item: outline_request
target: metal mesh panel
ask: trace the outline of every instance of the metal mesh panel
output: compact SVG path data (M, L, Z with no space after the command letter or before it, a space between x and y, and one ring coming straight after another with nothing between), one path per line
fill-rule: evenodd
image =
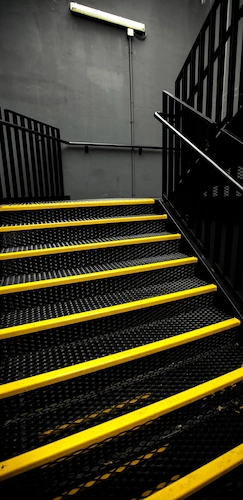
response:
M146 256L169 254L178 252L180 241L178 240L161 242L132 245L127 245L93 250L69 252L30 258L14 259L1 261L1 270L3 276L33 273L37 276L42 273L52 273L54 270L63 272L63 270L86 266L100 265L111 262L121 261L129 259L142 258ZM73 243L74 242L66 242L66 246ZM143 236L139 233L138 238ZM76 242L77 245L83 242ZM9 251L14 251L14 249L9 249ZM17 250L21 251L21 247ZM32 247L28 249L34 249Z
M173 279L168 283L160 283L161 277L156 276L155 280L157 284L146 286L146 275L142 284L140 275L134 284L134 288L126 291L126 285L120 292L112 293L107 293L103 295L97 295L96 286L96 282L87 282L90 284L89 293L85 298L73 298L71 300L38 306L26 309L15 310L1 315L0 320L0 326L5 328L38 321L70 315L102 308L157 296L185 290L205 285L206 283L200 279L188 276L185 270L185 275L175 274ZM140 284L141 288L135 288ZM147 277L148 281L152 278ZM183 268L176 268L178 270Z
M46 444L91 427L175 394L240 367L242 363L243 346L239 347L236 343L236 334L226 332L218 336L214 336L188 344L131 362L87 375L3 400L1 404L2 408L1 414L4 421L1 427L2 438L1 459L16 455L33 448ZM21 426L24 431L25 439L15 440L16 433L20 432Z
M8 295L1 295L0 300L0 305L2 313L6 312L8 316L2 315L2 324L8 323L9 311L16 311L25 308L29 308L33 309L42 305L56 304L60 302L69 301L74 301L79 298L82 300L87 297L100 295L104 295L128 290L132 296L132 290L144 287L148 287L154 285L164 285L173 281L188 279L194 276L196 264L187 265L152 271L148 271L144 273L137 273L116 277L99 280L95 280L87 281L75 284L45 288ZM80 303L80 310L84 309Z
M212 294L207 294L186 299L179 302L174 302L143 309L90 321L44 331L4 340L1 341L1 349L0 354L3 358L9 356L11 357L29 352L33 354L36 350L40 350L52 348L54 349L65 344L95 338L102 335L111 334L115 335L118 331L137 326L146 324L147 322L173 318L175 316L182 314L187 314L188 318L188 329L194 326L194 322L190 322L191 315L193 310L208 308L212 309L214 296ZM202 326L203 318L199 310L198 315L198 324ZM211 317L214 319L214 312Z
M228 499L241 500L243 497L243 464L234 470L220 478L220 479L211 484L207 487L195 494L190 497L191 500L230 500Z
M5 225L30 224L39 223L44 223L68 220L81 220L117 217L143 215L150 215L154 213L154 205L152 204L108 206L94 207L79 207L75 208L69 207L67 203L67 207L59 209L51 209L28 211L2 212L2 224Z
M82 240L81 242L85 243L99 239L114 237L127 236L142 234L160 233L164 231L166 226L166 221L162 220L149 220L141 222L126 222L102 224L83 226L76 226L61 228L17 231L2 233L2 246L6 247L26 245L44 245L49 242L62 242L69 241L69 243Z
M187 474L235 446L241 442L243 429L242 408L242 383L233 388L230 388L160 418L131 432L124 433L117 437L49 465L26 473L3 484L5 492L11 491L18 495L23 491L26 498L53 498L58 496L61 500L66 500L71 497L80 498L113 498L137 499L145 497Z
M55 344L54 346L44 348L28 354L20 354L9 359L4 359L1 364L0 377L0 383L5 383L27 377L65 367L105 356L172 337L202 327L221 321L228 318L227 314L222 313L213 307L208 308L194 309L173 316L160 319L154 319L157 315L151 314L150 322L136 326L121 330L112 331L104 329L104 331L87 337L83 339L82 332L80 334L80 339L72 342L67 341L59 346ZM138 316L138 322L142 321Z
M104 271L115 269L130 267L177 259L181 259L188 256L177 251L177 253L165 254L160 255L158 254L153 256L133 259L122 261L108 262L103 264L97 265L97 264L84 267L72 268L68 268L62 269L57 272L52 270L48 272L19 275L15 275L6 277L2 279L1 286L13 285L16 284L32 282L36 282L41 280L45 280L73 276L77 276L82 274L99 272Z

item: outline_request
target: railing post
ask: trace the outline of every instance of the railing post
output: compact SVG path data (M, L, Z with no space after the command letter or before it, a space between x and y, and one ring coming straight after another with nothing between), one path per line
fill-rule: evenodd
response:
M162 196L166 196L167 198L167 187L168 167L168 157L167 159L168 153L167 143L168 137L168 131L166 127L163 127L162 134L162 144L163 148L162 161ZM162 93L162 108L164 116L168 116L168 108L167 103L168 101L166 93Z

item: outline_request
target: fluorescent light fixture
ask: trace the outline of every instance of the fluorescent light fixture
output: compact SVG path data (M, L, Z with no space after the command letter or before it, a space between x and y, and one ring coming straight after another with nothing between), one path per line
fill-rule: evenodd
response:
M79 4L70 1L70 10L75 13L87 16L96 19L120 26L140 32L145 33L145 24L115 15L102 11Z

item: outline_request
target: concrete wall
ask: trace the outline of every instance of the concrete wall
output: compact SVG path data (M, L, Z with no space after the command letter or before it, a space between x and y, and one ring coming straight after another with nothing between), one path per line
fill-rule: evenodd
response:
M125 30L70 14L68 0L0 0L0 107L14 110L50 124L60 127L62 138L73 141L78 140L83 141L129 143L130 137L128 42ZM203 6L200 0L87 0L84 4L145 23L148 35L145 41L133 40L134 72L135 143L161 146L161 127L153 116L154 111L161 109L161 90L166 89L173 92L175 79L214 0L207 0ZM87 155L82 148L65 148L63 152L65 192L73 198L84 198L118 196L132 196L131 152L108 150L91 150ZM161 196L161 154L157 152L144 152L141 156L135 153L135 196Z

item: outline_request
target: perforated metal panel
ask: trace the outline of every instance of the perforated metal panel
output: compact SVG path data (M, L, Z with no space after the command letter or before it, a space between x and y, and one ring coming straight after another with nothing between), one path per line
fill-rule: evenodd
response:
M166 230L166 221L162 220L148 220L141 222L131 222L88 225L86 226L76 226L61 228L49 229L41 229L18 231L14 231L2 233L2 247L33 245L45 245L51 242L55 243L60 242L64 247L64 242L67 241L71 244L78 241L81 243L93 241L99 239L130 236L141 234L145 234L160 233Z

